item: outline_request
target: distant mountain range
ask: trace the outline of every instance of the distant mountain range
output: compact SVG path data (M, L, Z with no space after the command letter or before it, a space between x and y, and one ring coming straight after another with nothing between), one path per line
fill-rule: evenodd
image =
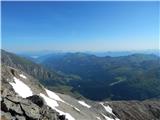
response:
M39 67L44 70L46 70L40 65L38 65L18 56L4 51L0 51L3 52L2 57L3 60L1 66L1 99L0 97L1 103L1 120L160 120L160 100L131 101L93 101L85 99L76 99L70 96L65 94L61 94L54 91L50 91L47 87L39 83L40 80L38 80L29 74L33 74L36 78L41 76L37 76L37 72L33 73L29 72L29 68L31 63L33 64L32 68L38 71ZM39 73L45 74L44 71ZM79 53L78 56L82 56ZM24 71L20 70L24 68ZM55 81L56 79L51 80ZM66 81L66 79L63 80Z
M81 81L71 82L74 89L87 98L94 100L102 100L106 99L121 100L126 99L124 100L129 100L136 99L141 100L158 97L160 94L160 57L153 54L134 54L125 56L115 57L98 57L94 55L81 53L68 53L68 54L56 56L54 55L46 58L41 64L47 68L58 71L68 74L74 74L81 77Z
M108 56L112 57L125 56L133 54L154 54L158 56L160 56L160 50L156 49L151 49L147 50L140 50L124 51L84 51L80 53L85 53L94 55L99 57L103 57ZM18 55L33 59L39 59L40 56L41 58L44 56L57 55L62 54L73 53L77 53L75 52L59 51L55 51L43 50L45 51L41 51L25 52L19 52L15 53L18 54Z
M98 57L94 55L83 53L77 53L55 54L49 54L46 56L42 56L38 59L34 59L34 62L27 58L21 57L11 53L2 50L2 63L6 64L11 66L22 70L40 80L40 82L52 90L55 90L62 93L66 93L76 97L80 97L84 96L86 98L93 100L136 100L155 99L160 97L160 58L153 54L134 54L125 56L115 57L105 56L107 57Z

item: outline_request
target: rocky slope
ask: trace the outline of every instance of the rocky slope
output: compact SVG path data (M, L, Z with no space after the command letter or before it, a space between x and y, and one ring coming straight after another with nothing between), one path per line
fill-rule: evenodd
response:
M58 73L57 71L47 69L43 67L43 66L36 63L23 57L17 55L13 53L8 52L4 50L1 50L1 62L6 65L21 70L37 79L39 82L45 86L50 87L52 87L53 90L56 91L67 94L71 95L76 98L79 97L83 97L78 93L77 93L74 91L72 91L72 87L69 85L71 82L72 81L79 81L80 79L80 78L74 75L67 75L62 73Z
M145 101L141 102L137 101L115 101L95 102L87 100L78 100L71 97L67 95L53 92L47 89L37 82L38 81L29 75L22 71L2 64L2 75L1 81L2 85L1 90L1 113L2 120L39 120L66 120L64 119L73 120L160 120L160 101Z
M15 54L8 52L4 50L1 50L1 62L6 65L10 66L14 68L17 68L23 71L37 79L41 82L49 80L53 82L55 85L58 84L65 84L69 81L71 80L75 80L78 79L73 76L66 75L55 72L57 71L47 69L40 65L30 60L28 60L25 58L19 56Z
M32 92L33 90L34 94L38 94L39 91L43 92L43 88L35 79L30 76L28 76L29 80L24 78L26 77L19 73L23 73L13 68L2 65L1 87L1 119L4 120L39 120L37 119L46 120L65 120L65 116L61 115L59 115L59 113L49 107L50 106L45 105L45 101L40 96L36 95L31 96L24 98L23 97L28 93L24 93L23 92L24 96L21 94L22 95L17 94L17 90L14 89L11 85L12 81L13 83L15 82L14 80L17 76L18 78L21 77L17 75L21 75L22 78L21 79L25 80L25 83L30 85L31 87L32 85ZM20 91L25 92L23 88L25 86L18 86ZM29 79L32 80L30 82Z

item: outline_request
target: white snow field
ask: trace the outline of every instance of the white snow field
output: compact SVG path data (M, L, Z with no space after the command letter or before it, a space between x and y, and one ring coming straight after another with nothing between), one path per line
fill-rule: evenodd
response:
M88 108L92 107L91 106L87 104L83 101L79 101L77 102L84 106Z
M13 78L15 83L11 82L10 83L17 94L18 94L22 97L25 98L33 95L32 90L25 84L20 80L18 78L14 77Z

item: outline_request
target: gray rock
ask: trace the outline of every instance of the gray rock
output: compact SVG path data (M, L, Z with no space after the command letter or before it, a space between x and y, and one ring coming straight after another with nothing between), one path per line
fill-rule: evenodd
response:
M15 117L10 114L12 113L1 111L1 120L15 120L16 118Z
M27 97L27 99L31 100L31 101L40 107L44 106L44 102L43 98L37 95L32 95L34 96Z
M21 98L22 97L12 96L5 96L7 97L2 97L1 106L1 117L2 115L4 119L9 120L59 120L59 113L58 113L54 110L47 106L43 104L43 105L44 106L40 107L36 104L31 101L32 100ZM33 96L29 98L35 98L35 96ZM40 96L39 99L42 99L43 102L43 100ZM64 117L65 119L65 116Z
M39 119L44 120L58 120L59 116L59 114L55 111L49 107L47 106L43 106L41 110L41 118Z
M38 120L40 117L40 108L34 104L32 103L27 104L29 105L23 104L21 104L22 109L24 112L24 113L28 118Z
M1 100L1 110L2 112L1 117L3 117L3 120L59 120L59 113L47 106L44 101L40 96L36 95L31 96L27 98L23 98L17 95L10 84L8 83L10 82L14 82L13 79L13 77L17 77L18 78L21 73L20 71L10 67L3 65L2 76L3 76L2 78L1 97L0 102ZM28 75L26 75L27 77L27 79L23 79L22 82L23 82L29 86L29 87L33 89L35 94L37 91L45 94L44 89L40 84L36 82Z
M65 115L60 115L59 118L59 120L65 120Z
M25 120L27 119L23 116L16 115L16 120Z
M21 114L22 116L23 113L19 104L17 104L5 98L4 98L2 102L1 103L1 107L3 108L0 108L4 111L8 112L12 112L12 114Z

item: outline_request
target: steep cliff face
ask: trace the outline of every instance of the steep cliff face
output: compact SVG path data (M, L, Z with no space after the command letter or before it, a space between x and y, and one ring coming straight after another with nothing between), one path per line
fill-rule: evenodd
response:
M97 102L86 100L78 100L71 97L67 95L53 92L45 88L37 82L37 80L25 73L20 70L4 65L2 65L2 77L1 81L2 85L1 90L1 114L2 120L40 120L67 120L65 119L72 120L160 120L160 101L149 100L140 102L141 101L111 101Z

